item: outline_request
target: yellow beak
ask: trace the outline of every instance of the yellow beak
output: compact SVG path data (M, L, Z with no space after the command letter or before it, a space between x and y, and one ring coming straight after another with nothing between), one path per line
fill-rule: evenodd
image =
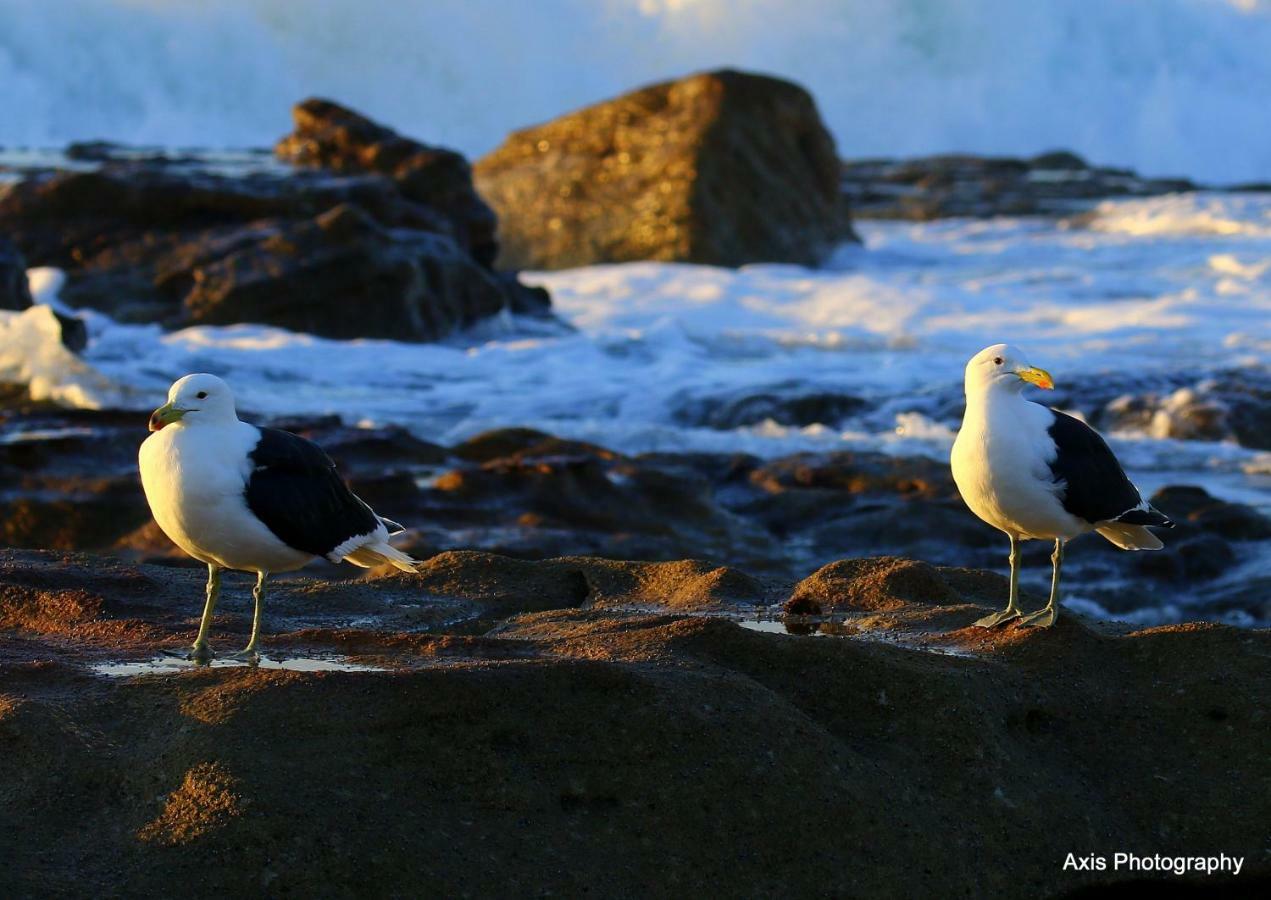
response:
M168 425L177 423L188 411L174 407L172 403L168 403L153 412L149 419L148 428L151 432L157 431Z
M1046 370L1034 367L1028 367L1016 371L1017 376L1022 380L1028 383L1039 387L1046 390L1053 390L1054 384L1052 377Z

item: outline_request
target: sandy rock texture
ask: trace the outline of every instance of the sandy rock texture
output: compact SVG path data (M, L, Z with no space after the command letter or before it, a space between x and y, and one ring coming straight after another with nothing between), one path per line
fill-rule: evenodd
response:
M0 557L0 831L0 893L119 896L181 890L188 895L415 896L422 885L444 895L638 895L1053 896L1130 877L1061 871L1067 852L1224 852L1247 857L1242 889L1271 872L1266 854L1269 633L1202 624L1138 630L1066 616L1051 631L973 629L968 624L1001 599L1002 577L893 559L845 560L797 584L759 581L705 562L637 563L578 558L532 562L479 553L443 553L420 571L349 582L282 581L276 587L267 626L270 655L347 659L379 670L309 672L231 667L106 677L96 667L188 644L200 605L201 573L78 554L3 551ZM834 625L803 617L805 636L746 628L792 596L815 596L838 611ZM238 646L248 627L247 577L228 579L214 643L219 652Z
M500 263L507 268L557 269L589 264L638 260L665 260L736 266L751 262L819 263L838 243L854 239L846 199L839 189L839 165L833 142L806 90L788 81L744 72L721 70L652 85L517 132L475 165L477 187L499 214Z

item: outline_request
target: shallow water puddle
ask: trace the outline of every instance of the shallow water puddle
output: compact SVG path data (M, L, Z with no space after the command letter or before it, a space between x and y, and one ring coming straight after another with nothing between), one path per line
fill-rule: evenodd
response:
M738 620L738 624L744 628L765 633L805 636L826 636L845 637L862 636L862 630L845 622L819 621L790 618L758 618Z
M736 618L736 623L746 629L768 634L800 636L853 638L887 644L904 649L933 654L973 658L977 654L960 647L923 643L913 640L911 636L864 630L846 621L827 621L804 617L764 618Z
M197 664L192 661L170 656L160 656L148 660L140 661L103 663L92 666L91 670L96 674L108 677L124 677L147 674L162 674L182 672L202 668L219 668L252 667L245 661L230 659L216 659L206 666ZM294 657L278 659L262 658L254 668L310 672L332 671L349 672L383 672L388 670L382 667L350 662L346 658L334 656L317 657Z

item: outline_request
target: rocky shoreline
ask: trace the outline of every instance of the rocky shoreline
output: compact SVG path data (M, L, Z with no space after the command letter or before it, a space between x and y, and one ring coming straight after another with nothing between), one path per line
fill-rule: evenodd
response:
M266 665L199 668L168 658L191 643L205 576L153 523L135 471L145 412L59 407L30 375L0 389L0 895L537 896L1104 896L1126 887L1257 890L1271 885L1265 840L1271 602L1271 518L1181 479L1153 492L1152 502L1178 523L1162 552L1131 555L1088 537L1068 555L1066 583L1081 594L1050 631L970 626L1006 598L1004 541L965 510L943 459L904 452L632 452L521 426L433 443L406 429L332 417L243 417L315 439L372 507L410 527L398 544L424 563L415 575L318 563L276 579L266 614ZM735 267L757 262L815 266L856 235L852 219L1083 215L1098 200L1201 189L1182 179L1147 179L1057 151L1027 160L971 157L841 161L810 94L788 81L723 70L650 86L518 132L480 161L405 136L325 99L296 106L295 129L267 153L166 152L93 143L0 170L0 310L57 354L49 366L80 364L97 312L153 331L255 322L328 338L462 343L512 320L558 335L572 333L520 271L650 259ZM1052 400L1103 430L1271 450L1271 375L1238 362L1068 384ZM818 426L877 435L899 428L902 413L947 430L962 415L956 382L908 398L774 377L771 384L674 386L665 419L696 434ZM1244 856L1239 881L1064 869L1065 856L1117 851ZM247 639L248 579L229 576L212 643L223 656ZM1048 547L1025 545L1024 607L1043 606ZM39 265L65 272L55 308L35 307L25 271ZM122 392L107 407L151 400Z
M481 553L441 553L415 574L350 582L280 581L270 607L268 646L274 658L340 659L365 671L295 671L229 667L118 676L109 667L187 645L201 594L201 572L60 552L0 551L0 801L8 827L0 831L0 888L8 897L39 893L149 894L180 882L193 897L248 893L406 896L422 885L449 895L687 892L879 895L1055 895L1144 876L1062 870L1066 854L1112 847L1173 854L1221 851L1246 858L1238 886L1250 890L1271 872L1260 838L1268 794L1256 782L1266 750L1268 632L1199 624L1139 630L1066 615L1052 632L968 628L1006 589L1002 576L886 558L839 563L792 584L702 562L636 563L577 557L530 562ZM837 621L821 638L763 631L762 616L789 597L835 597ZM217 617L218 650L246 637L246 581L230 584Z
M300 433L326 448L359 495L385 514L412 526L399 544L417 557L448 549L484 550L529 559L584 555L662 561L704 556L764 576L790 578L844 556L908 555L942 564L999 568L1004 555L999 536L965 511L946 464L926 457L845 451L798 454L767 460L745 454L665 453L629 454L528 429L501 429L446 447L418 439L400 427L359 428L328 418L267 422ZM69 410L12 399L0 415L6 438L0 445L0 540L10 546L117 553L135 560L189 564L152 523L136 474L136 452L143 417L133 412ZM1178 522L1164 552L1122 553L1094 538L1080 541L1069 558L1070 583L1112 615L1135 613L1143 600L1123 585L1137 583L1156 596L1155 606L1177 605L1183 615L1256 624L1271 621L1266 576L1234 580L1227 575L1241 562L1259 558L1271 540L1271 520L1253 508L1217 499L1198 487L1182 484L1158 490L1152 502ZM1045 547L1033 541L1025 545L1026 567L1040 579L1048 572ZM339 579L341 569L320 562L313 571Z
M1025 159L948 155L923 158L842 161L810 95L790 81L723 69L652 85L521 131L474 164L454 152L400 134L330 100L308 99L294 107L295 130L278 141L273 154L154 151L102 143L77 144L41 163L38 156L0 166L0 309L23 309L31 303L14 274L26 266L57 266L68 274L59 299L68 307L100 310L123 322L158 322L164 327L259 322L334 338L379 337L428 342L503 313L550 316L547 292L522 284L515 272L647 259L733 266L762 261L815 265L856 237L851 220L1011 216L1079 216L1098 200L1200 190L1187 179L1147 178L1130 171L1093 165L1065 150ZM69 346L83 346L84 329L62 311Z

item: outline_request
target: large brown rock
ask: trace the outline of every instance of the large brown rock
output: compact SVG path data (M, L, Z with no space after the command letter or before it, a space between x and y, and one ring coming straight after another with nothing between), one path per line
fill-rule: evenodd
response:
M795 84L766 76L723 70L653 85L512 134L502 146L476 163L477 187L499 214L500 264L512 268L556 269L596 263L648 260L682 261L733 266L759 261L817 264L838 242L855 239L845 199L839 189L839 163L833 142L807 92Z
M492 264L497 253L495 214L473 188L471 169L465 157L454 151L417 142L334 102L313 97L293 107L295 131L280 140L274 150L279 157L297 165L314 166L342 173L373 172L391 176L403 196L439 211L454 225L454 233L466 250L485 266Z

